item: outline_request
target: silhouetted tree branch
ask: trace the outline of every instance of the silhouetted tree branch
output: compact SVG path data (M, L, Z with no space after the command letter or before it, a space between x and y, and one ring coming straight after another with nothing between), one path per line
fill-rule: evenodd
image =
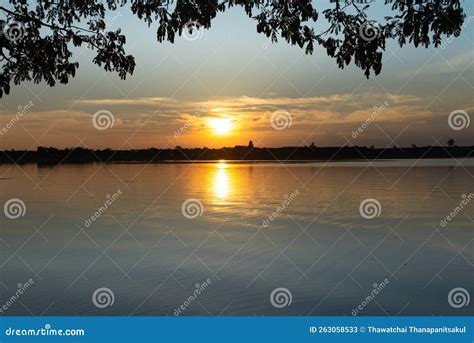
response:
M324 46L328 55L336 59L339 67L343 68L352 62L362 70L368 79L372 71L377 75L382 69L382 56L387 39L395 39L401 47L408 43L418 46L440 45L443 36L459 36L466 16L459 0L384 0L388 12L394 15L385 17L385 22L381 23L370 19L367 14L370 0L328 0L328 8L321 11L328 24L320 33L314 30L320 15L310 0L120 0L92 1L58 0L54 1L40 0L31 3L23 0L11 0L0 7L0 25L3 33L0 37L0 61L2 68L0 76L0 97L9 93L11 84L17 85L25 81L44 82L53 87L57 82L67 83L70 77L74 77L79 64L72 60L71 46L84 46L96 52L93 62L108 71L117 72L122 79L133 73L135 65L134 57L125 53L126 37L119 30L107 31L105 12L127 7L135 15L149 25L158 21L157 38L159 42L166 40L173 43L178 35L202 28L209 29L214 18L220 13L231 7L242 7L249 18L256 21L257 32L262 33L273 42L282 39L305 50L307 54L312 54L316 45Z

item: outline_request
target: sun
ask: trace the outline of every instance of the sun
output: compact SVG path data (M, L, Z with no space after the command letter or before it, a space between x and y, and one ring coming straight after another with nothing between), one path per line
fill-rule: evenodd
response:
M229 133L232 130L233 124L231 120L226 118L209 118L208 121L209 126L213 129L216 134L220 134L220 135Z

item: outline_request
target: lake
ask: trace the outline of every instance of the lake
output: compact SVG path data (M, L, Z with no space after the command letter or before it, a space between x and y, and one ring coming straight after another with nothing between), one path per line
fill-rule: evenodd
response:
M109 164L62 165L57 167L0 165L1 200L5 207L1 217L0 264L0 305L6 315L363 315L473 315L472 305L453 306L450 291L459 287L472 295L474 291L474 200L474 159L457 160L282 163L233 163L224 161L207 163Z

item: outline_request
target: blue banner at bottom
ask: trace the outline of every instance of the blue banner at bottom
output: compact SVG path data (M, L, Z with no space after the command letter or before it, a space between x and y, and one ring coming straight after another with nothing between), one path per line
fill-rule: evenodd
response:
M59 342L221 342L383 342L461 342L472 343L474 339L473 329L474 321L473 317L8 317L2 316L0 320L1 333L0 342L29 342L36 341Z

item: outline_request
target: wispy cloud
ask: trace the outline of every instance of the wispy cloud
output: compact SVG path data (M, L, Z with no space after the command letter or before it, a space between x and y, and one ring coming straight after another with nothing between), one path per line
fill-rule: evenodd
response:
M368 92L355 94L338 94L327 96L292 98L288 97L271 97L263 98L247 96L218 98L201 101L190 99L162 98L157 97L128 99L87 99L76 101L72 109L32 112L22 118L20 123L9 132L8 142L3 136L1 140L13 146L25 146L31 140L29 135L38 136L47 128L53 125L53 129L40 143L46 145L70 146L83 139L86 145L94 147L119 147L124 141L135 147L163 146L167 145L202 146L217 146L243 144L249 139L256 139L264 145L290 145L315 140L321 145L345 144L352 131L365 122L374 111L383 104L388 104L372 126L358 138L357 144L375 144L386 141L388 136L393 137L403 130L412 133L408 139L416 142L418 133L423 131L425 139L437 135L444 130L448 130L445 120L449 112L458 108L434 109L426 105L433 102L435 98L415 96L408 94L391 95L387 93ZM92 124L92 117L95 112L104 109L113 113L115 120L115 126L106 132L97 131ZM235 129L228 136L214 136L208 125L208 118L223 117L232 120ZM292 118L292 127L284 131L275 131L270 124L271 114L278 110L288 111ZM185 125L186 129L177 142L172 134ZM472 105L457 103L457 107L468 110ZM11 114L1 114L6 121ZM63 108L71 108L70 104Z

